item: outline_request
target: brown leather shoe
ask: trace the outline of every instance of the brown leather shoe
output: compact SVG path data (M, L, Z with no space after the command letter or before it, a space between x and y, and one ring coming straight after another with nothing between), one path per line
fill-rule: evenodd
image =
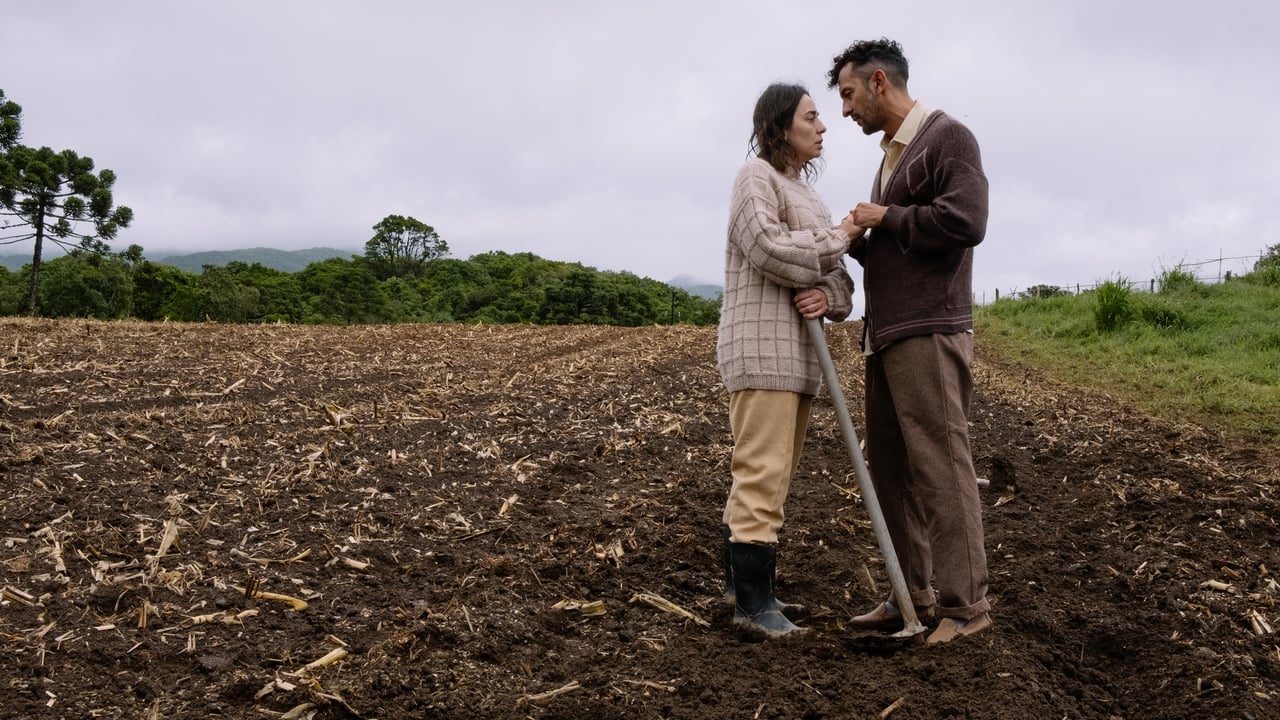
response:
M857 628L872 629L883 629L899 627L903 624L902 614L898 607L890 601L884 601L867 613L853 617L849 621L850 625ZM924 621L932 608L916 606L915 609L919 620Z
M926 644L937 644L949 642L958 637L973 635L988 629L994 625L989 614L984 612L966 621L953 618L944 618L935 631L926 638Z

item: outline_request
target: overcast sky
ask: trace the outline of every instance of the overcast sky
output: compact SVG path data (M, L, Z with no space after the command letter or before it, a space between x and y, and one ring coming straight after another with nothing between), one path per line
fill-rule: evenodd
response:
M1059 2L652 1L640 3L570 2L249 1L189 2L8 2L0 17L0 89L23 107L23 143L78 151L117 173L116 200L134 209L135 221L111 245L140 244L148 257L208 249L338 247L360 253L373 225L388 214L410 215L434 227L457 259L501 249L666 280L681 274L720 284L730 183L746 156L754 100L770 81L799 81L809 88L827 125L824 171L815 184L837 217L867 197L881 151L841 111L824 78L833 55L855 40L887 36L902 42L911 64L911 95L964 121L977 135L992 188L988 237L975 251L975 292L980 301L1038 284L1088 284L1119 275L1143 280L1184 262L1251 255L1280 242L1280 55L1275 42L1280 10L1268 1L1074 0ZM1247 271L1252 263L1227 260L1222 270ZM0 254L31 252L28 246L0 246Z

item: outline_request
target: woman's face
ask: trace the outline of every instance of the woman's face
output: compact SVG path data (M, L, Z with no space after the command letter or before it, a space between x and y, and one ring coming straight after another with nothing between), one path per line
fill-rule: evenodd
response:
M822 137L826 130L825 126L819 118L815 102L808 94L801 98L790 125L785 134L785 140L793 148L799 166L819 157L822 152Z

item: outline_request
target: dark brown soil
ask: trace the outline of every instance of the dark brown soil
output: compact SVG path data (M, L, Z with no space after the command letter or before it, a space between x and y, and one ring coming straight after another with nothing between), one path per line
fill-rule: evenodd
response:
M943 647L857 634L846 623L887 594L882 562L828 398L820 397L780 546L779 596L812 609L805 637L763 643L734 633L730 610L720 604L719 517L728 484L727 402L714 368L714 329L415 326L346 328L59 322L0 318L0 718L690 718L999 718L1003 719L1280 718L1278 450L1186 424L1147 418L1100 394L1051 384L1033 372L985 355L979 361L972 436L982 476L996 626ZM860 407L861 362L853 348L857 325L838 324L830 339L852 407ZM305 667L338 648L348 654L325 666Z

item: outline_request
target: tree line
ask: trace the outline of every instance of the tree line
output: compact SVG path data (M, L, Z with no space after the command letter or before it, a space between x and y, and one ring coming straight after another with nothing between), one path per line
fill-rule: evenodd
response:
M716 324L720 304L658 281L626 273L600 271L580 264L547 260L530 253L488 252L464 260L442 257L422 261L407 272L391 273L367 255L325 259L294 274L243 261L204 266L199 274L144 259L139 245L120 253L75 250L43 264L38 295L38 315L45 317L89 317L105 319L333 324L428 322L638 325L661 324ZM22 315L32 266L14 272L0 267L0 315Z
M114 253L107 243L134 220L131 208L116 204L111 190L117 176L109 169L95 170L94 160L70 150L34 149L21 144L21 107L0 92L0 246L32 242L33 260L16 273L0 267L0 315L190 321L324 323L444 322L637 325L658 324L713 324L718 321L719 303L654 280L541 258L529 253L490 252L464 260L448 258L448 246L432 227L412 217L390 214L376 225L363 254L315 262L294 274L255 264L206 265L199 274L147 260L138 244ZM46 242L67 250L64 256L45 262Z

